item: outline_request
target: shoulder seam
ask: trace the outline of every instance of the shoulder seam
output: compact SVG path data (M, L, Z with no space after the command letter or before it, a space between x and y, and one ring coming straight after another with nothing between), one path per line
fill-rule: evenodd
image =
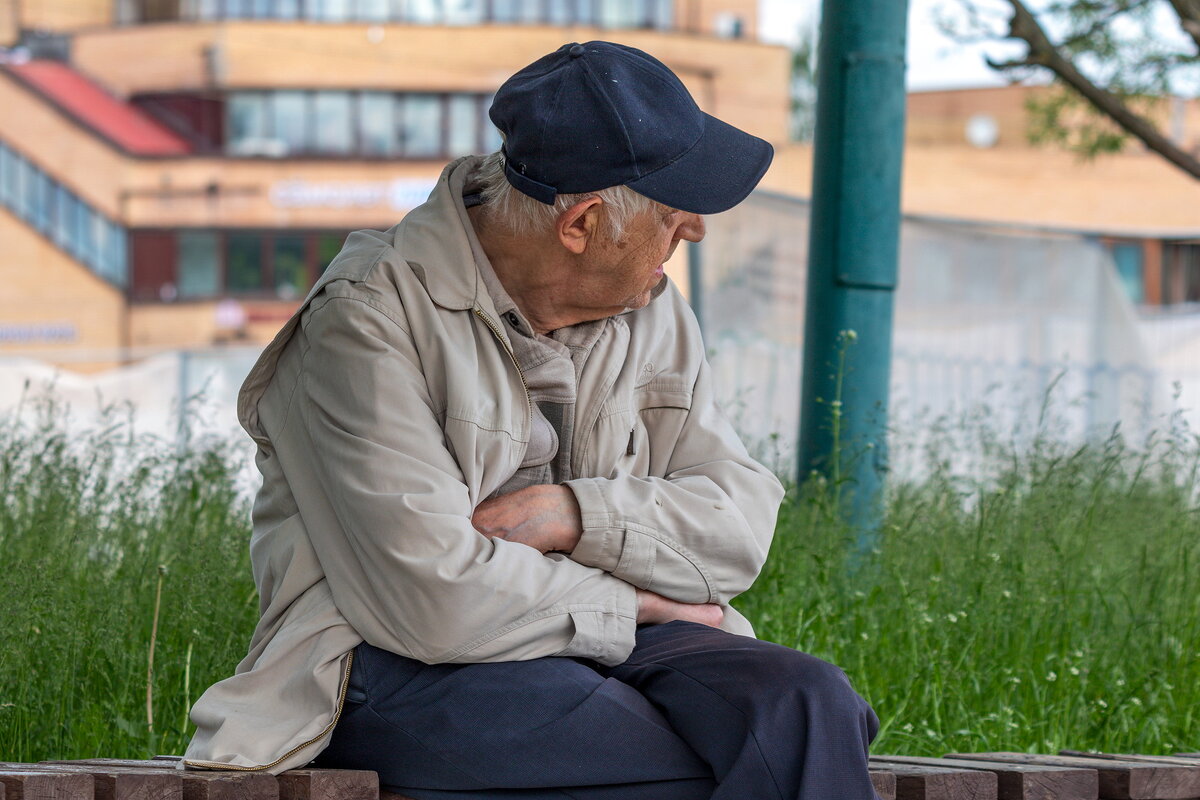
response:
M336 300L341 300L360 303L376 311L390 321L407 335L411 336L410 328L398 319L393 312L370 298L345 295L327 295L325 301L316 307L312 308L314 312L322 309L330 303ZM304 326L307 330L307 320Z

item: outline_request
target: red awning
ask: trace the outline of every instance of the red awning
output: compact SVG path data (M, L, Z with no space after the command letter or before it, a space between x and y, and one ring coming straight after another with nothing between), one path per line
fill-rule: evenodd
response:
M192 148L186 140L133 105L117 98L95 83L63 63L54 61L33 61L22 64L10 64L6 67L27 84L88 126L126 151L136 155L184 155L192 152Z

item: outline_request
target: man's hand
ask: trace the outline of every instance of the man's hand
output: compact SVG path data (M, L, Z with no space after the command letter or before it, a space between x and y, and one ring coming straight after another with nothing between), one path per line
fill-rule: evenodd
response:
M570 553L578 543L583 531L580 508L573 492L564 485L549 484L531 486L515 492L485 501L476 508L471 523L483 535L494 538L500 538L530 546L544 553L555 551Z
M717 604L692 604L678 602L646 590L638 589L636 593L638 602L637 623L658 624L678 620L690 621L718 628L723 620L723 610Z

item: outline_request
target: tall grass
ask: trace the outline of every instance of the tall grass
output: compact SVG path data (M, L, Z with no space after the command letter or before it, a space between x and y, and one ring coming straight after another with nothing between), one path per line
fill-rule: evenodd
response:
M854 538L836 519L833 488L815 481L794 492L782 511L771 559L756 586L738 602L762 635L841 664L884 722L874 750L917 754L1000 749L1049 751L1064 747L1159 753L1200 749L1200 592L1194 577L1200 554L1195 492L1199 451L1193 438L1174 435L1134 449L1116 437L1075 450L1056 447L1046 437L1020 449L986 433L976 438L982 466L966 477L953 469L945 449L963 447L963 429L949 439L930 441L929 473L893 489L876 553L854 566L847 562ZM0 761L179 753L188 739L186 708L208 684L229 674L245 650L258 610L247 557L248 507L235 488L242 448L200 442L181 451L174 443L136 438L116 413L86 436L64 435L49 406L38 423L0 423Z
M874 751L922 755L991 750L1054 752L1062 748L1151 753L1200 750L1200 532L1196 490L1200 451L1195 438L1180 432L1132 448L1116 434L1093 444L1071 447L1055 444L1044 428L1024 447L1009 443L985 427L966 420L928 440L927 476L892 489L876 548L865 563L854 562L855 536L836 520L832 487L813 480L784 505L768 566L756 585L737 605L756 623L759 636L810 652L841 665L883 720ZM951 454L971 440L975 473L957 473Z
M188 738L186 708L211 681L230 673L244 652L256 618L257 600L248 566L248 506L235 490L236 467L226 454L245 450L216 443L180 451L174 443L134 436L131 421L110 409L95 429L79 437L66 434L58 423L59 409L45 402L37 422L23 423L11 418L0 423L0 666L0 760L29 761L54 757L135 756L179 751Z

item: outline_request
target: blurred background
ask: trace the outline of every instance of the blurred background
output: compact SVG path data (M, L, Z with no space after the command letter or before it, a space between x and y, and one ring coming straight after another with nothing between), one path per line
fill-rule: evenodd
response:
M191 733L187 712L202 689L234 670L259 616L248 551L253 445L237 425L233 402L244 375L355 228L387 229L426 197L448 159L498 146L486 113L493 92L512 72L566 42L608 38L650 51L678 74L704 109L772 142L777 155L759 190L735 210L709 218L707 239L677 252L667 271L696 308L725 407L758 454L784 476L796 473L813 168L819 3L806 0L0 0L0 574L0 755L5 761L182 753ZM1113 753L1200 752L1200 593L1196 589L1200 437L1200 0L910 0L908 15L907 118L886 447L871 449L868 467L888 476L886 505L865 536L842 513L855 503L854 451L836 437L829 469L790 492L764 573L737 603L762 636L842 665L883 721L875 751L927 755L955 752L1097 749ZM845 350L827 366L847 379L828 416L867 407ZM846 130L877 131L847 102ZM846 349L882 341L863 326ZM877 243L892 236L883 219L866 227ZM850 151L843 138L820 144L822 154ZM838 245L861 265L865 247Z
M705 243L680 252L669 270L699 313L726 403L742 431L782 472L790 470L798 417L813 130L818 3L759 0L0 0L0 413L11 412L48 386L82 424L94 410L133 404L139 431L179 437L237 432L232 399L254 360L355 228L387 228L424 199L448 159L499 146L486 114L492 93L510 73L565 42L605 38L644 48L671 66L706 110L774 143L778 156L758 191L739 209L711 218ZM1009 32L1010 3L914 0L909 23L909 87L900 274L892 373L892 427L912 437L939 419L984 408L1000 429L1012 432L1049 403L1055 410L1055 435L1069 441L1120 428L1135 439L1171 418L1200 423L1200 183L1086 107L1047 70L1018 62L1029 47ZM1079 56L1185 153L1200 149L1200 104L1195 99L1195 58L1166 63L1158 50L1160 81L1118 86L1121 76L1142 75L1112 54ZM1118 2L1091 35L1147 36L1164 47L1190 45L1178 19L1162 13L1123 21ZM1050 33L1073 37L1069 17L1043 19ZM898 449L896 470L921 470Z

